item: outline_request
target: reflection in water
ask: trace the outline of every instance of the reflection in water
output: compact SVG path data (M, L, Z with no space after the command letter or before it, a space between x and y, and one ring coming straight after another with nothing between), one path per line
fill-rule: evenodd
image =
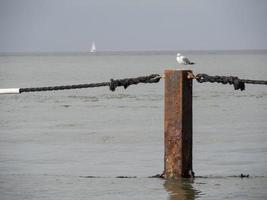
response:
M194 189L192 185L193 184L193 180L187 179L182 179L180 180L166 180L163 185L165 189L169 194L169 200L193 200L198 198L199 197L200 191Z

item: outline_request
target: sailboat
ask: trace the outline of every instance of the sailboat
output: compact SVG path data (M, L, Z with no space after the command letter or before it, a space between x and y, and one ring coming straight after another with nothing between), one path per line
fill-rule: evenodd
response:
M93 42L92 45L90 52L92 53L96 52L96 49L95 42Z

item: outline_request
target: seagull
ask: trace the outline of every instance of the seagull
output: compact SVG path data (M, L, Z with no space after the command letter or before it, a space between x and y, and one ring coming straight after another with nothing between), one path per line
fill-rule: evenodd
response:
M177 55L176 59L179 64L188 65L192 65L196 63L190 61L187 57L184 56L179 53L177 53Z

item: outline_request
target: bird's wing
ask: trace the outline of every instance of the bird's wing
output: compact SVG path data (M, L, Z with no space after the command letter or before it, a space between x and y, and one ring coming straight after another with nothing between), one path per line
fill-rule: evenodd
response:
M182 59L185 64L190 64L191 62L187 57L183 57L183 59Z

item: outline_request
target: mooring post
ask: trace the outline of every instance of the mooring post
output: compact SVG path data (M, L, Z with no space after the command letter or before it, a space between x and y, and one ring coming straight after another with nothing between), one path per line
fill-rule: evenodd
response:
M192 79L188 78L188 74L192 70L165 70L165 92L164 135L165 152L164 155L164 172L163 177L167 179L174 179L194 177L194 174L192 170Z

